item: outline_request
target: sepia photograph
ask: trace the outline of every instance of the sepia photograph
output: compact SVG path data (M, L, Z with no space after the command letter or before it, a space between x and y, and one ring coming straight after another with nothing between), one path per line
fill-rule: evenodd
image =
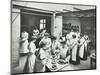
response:
M12 0L11 3L11 51L11 73L12 75L21 74L30 74L39 73L58 72L76 71L87 70L96 70L96 9L97 9L96 5L69 4L65 3L42 2L32 1L16 0Z

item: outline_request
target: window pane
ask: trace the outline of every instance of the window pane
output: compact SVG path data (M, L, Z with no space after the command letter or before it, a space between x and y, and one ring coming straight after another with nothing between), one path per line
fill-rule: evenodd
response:
M44 23L46 23L46 19L44 19Z
M40 24L40 29L43 29L43 24Z
M41 18L40 23L43 23L43 19L42 20Z
M45 29L46 25L45 23L43 27L44 27Z

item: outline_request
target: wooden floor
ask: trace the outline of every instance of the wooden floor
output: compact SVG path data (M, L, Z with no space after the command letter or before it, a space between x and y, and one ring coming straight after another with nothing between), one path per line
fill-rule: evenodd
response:
M75 70L79 70L83 69L81 70L86 69L90 69L90 58L88 57L89 58L85 61L81 60L81 63L78 65L74 65L70 64L61 69L61 71ZM26 60L26 56L24 56L20 58L19 61L19 65L15 66L12 67L12 73L23 73L23 71L25 64ZM14 64L13 63L13 65L14 65Z

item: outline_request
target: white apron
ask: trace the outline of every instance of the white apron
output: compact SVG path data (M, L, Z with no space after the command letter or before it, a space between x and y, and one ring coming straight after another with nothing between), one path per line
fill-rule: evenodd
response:
M72 52L72 61L76 61L77 57L77 51L78 47L77 42L78 39L73 39L72 42L73 40Z
M86 45L85 40L83 36L80 41L81 43L81 44L79 52L79 55L82 59L84 57L84 53L85 43Z
M30 52L35 53L36 50L36 46L34 42L30 42L28 47Z
M55 53L57 57L60 58L60 52L61 48L60 43L56 40L52 42L51 48L54 53L54 55Z
M36 57L35 54L36 47L34 43L35 42L30 42L28 48L29 48L29 52L32 52L28 54L26 64L24 70L25 72L30 73L34 72L35 62Z
M36 58L34 54L33 54L29 56L28 56L26 64L24 69L26 70L23 70L27 73L31 73L34 72L35 64L35 60Z
M44 43L46 45L42 48L46 51L47 51L48 56L50 53L51 47L50 49L51 43L51 39L50 38L44 39L46 38L42 38L40 42L39 43L39 44Z
M61 58L66 58L67 53L69 49L68 47L66 48L62 48L60 52Z
M28 40L26 40L21 44L20 51L18 52L23 53L28 53L29 52L28 47Z
M76 61L77 57L77 46L76 44L72 50L72 61Z

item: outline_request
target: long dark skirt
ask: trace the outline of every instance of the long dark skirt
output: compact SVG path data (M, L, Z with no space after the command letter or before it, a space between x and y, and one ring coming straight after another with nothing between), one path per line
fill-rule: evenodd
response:
M37 40L35 42L36 48L39 48L39 42L40 42L42 38L37 38Z
M76 65L80 64L79 52L79 45L77 48L76 60L77 61L73 61L72 58L72 51L71 49L71 54L70 63Z
M47 72L51 72L51 70L46 66L45 65L46 71Z
M79 58L82 60L87 60L88 52L85 47L84 50L83 58Z

